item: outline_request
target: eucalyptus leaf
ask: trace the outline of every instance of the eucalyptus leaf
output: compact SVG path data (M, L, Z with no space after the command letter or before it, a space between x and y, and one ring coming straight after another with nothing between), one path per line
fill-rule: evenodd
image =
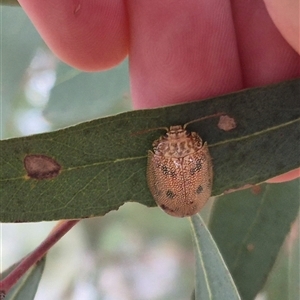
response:
M300 248L299 225L299 221L295 224L294 224L291 235L285 240L284 247L282 247L271 272L268 277L267 282L263 291L267 295L268 299L276 300L289 299L300 299L300 291L299 287L300 279L300 274L299 270L300 262Z
M200 214L197 214L191 217L193 237L195 246L196 266L196 283L194 296L195 300L199 300L203 299L208 300L230 300L241 299L239 295L236 287L221 254L209 231L200 216Z
M41 38L27 16L21 8L13 7L1 7L0 24L1 64L0 62L1 77L0 81L1 85L0 89L1 93L1 123L0 121L1 134L7 135L7 130L12 128L12 111L15 109L16 103L22 89L27 70L39 46L43 46L44 44ZM14 2L12 1L8 1L7 4Z
M123 63L112 69L104 72L97 72L91 73L79 71L61 62L58 63L57 72L57 79L55 85L51 90L50 98L44 110L43 114L49 121L57 126L63 127L73 123L77 123L89 119L100 117L100 114L106 115L112 113L120 112L131 108L129 98L125 96L129 94L129 89L128 62L126 59ZM118 108L118 111L112 111L113 107Z
M35 296L39 283L45 267L46 258L45 256L34 265L23 275L6 295L5 300L33 300ZM11 272L19 263L12 266L1 274L3 278Z
M263 184L252 189L240 191L223 196L216 203L213 209L209 228L219 248L237 286L243 300L252 300L263 287L279 252L281 246L299 212L299 179L290 182L278 184Z
M15 6L20 6L19 2L16 0L0 0L0 5Z
M156 206L147 186L146 177L147 151L152 148L152 142L164 133L154 128L181 124L222 111L235 121L236 128L228 131L221 130L218 126L219 117L188 125L188 129L199 133L203 140L208 142L214 165L214 178L213 195L219 195L230 189L238 188L245 185L259 183L300 166L299 150L300 124L299 90L299 79L275 85L247 90L202 101L148 110L133 111L84 123L54 132L0 141L0 221L5 222L32 222L36 221L81 218L103 215L112 210L117 209L126 202L133 201L149 206ZM27 156L33 157L32 166L37 166L37 176L28 176L28 164L24 165ZM46 163L40 167L34 164L39 161Z

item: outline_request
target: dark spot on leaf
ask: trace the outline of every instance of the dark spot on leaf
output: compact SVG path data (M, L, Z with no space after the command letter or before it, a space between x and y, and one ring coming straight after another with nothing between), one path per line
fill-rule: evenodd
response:
M0 298L1 300L5 299L6 294L4 290L3 292L1 289L0 294Z
M247 249L250 253L251 252L253 251L255 247L254 244L250 244L252 243L248 244L247 245Z
M223 130L225 131L229 131L233 129L237 126L234 118L232 118L227 115L223 116L221 116L219 120L218 127Z
M24 166L26 170L27 174L30 178L42 180L43 179L49 179L54 178L58 175L61 168L61 166L52 158L45 155L38 155L30 154L25 157L24 162Z
M170 190L169 189L166 193L166 196L169 198L173 199L175 197L175 193L174 193Z
M202 193L203 189L204 188L200 185L199 185L196 191L197 195L198 194Z
M251 188L251 192L255 195L259 195L261 192L262 191L261 187L262 186L256 185Z

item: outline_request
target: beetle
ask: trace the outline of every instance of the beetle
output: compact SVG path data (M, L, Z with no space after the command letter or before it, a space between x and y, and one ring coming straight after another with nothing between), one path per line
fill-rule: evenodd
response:
M188 124L209 118L222 115L225 113L219 113L204 117L187 123L183 125L170 126L170 128L166 128L166 134L153 142L153 151L148 150L147 173L147 178L148 186L152 195L158 206L162 208L167 214L177 217L182 217L191 216L199 212L208 200L211 194L213 178L213 171L212 160L209 152L207 143L202 141L201 137L195 132L189 132L186 128Z

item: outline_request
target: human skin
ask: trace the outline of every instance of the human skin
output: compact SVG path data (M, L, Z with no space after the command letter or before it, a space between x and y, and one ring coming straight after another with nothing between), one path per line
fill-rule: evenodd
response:
M83 1L77 0L18 0L51 50L62 60L76 68L87 71L99 71L114 67L129 55L131 90L133 104L136 109L156 107L177 103L203 99L246 88L265 85L299 77L299 7L298 0L254 0L250 1L198 0L181 1L177 0L87 0ZM267 182L279 182L291 180L300 176L298 169L270 180Z

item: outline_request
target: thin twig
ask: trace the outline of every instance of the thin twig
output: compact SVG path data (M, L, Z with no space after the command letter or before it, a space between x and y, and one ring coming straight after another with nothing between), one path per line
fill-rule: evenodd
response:
M0 281L0 299L4 299L5 296L14 285L28 270L32 266L39 261L56 242L70 230L73 226L77 224L80 220L62 220L54 227L48 236L34 251L27 255L11 273L7 275L4 279Z

